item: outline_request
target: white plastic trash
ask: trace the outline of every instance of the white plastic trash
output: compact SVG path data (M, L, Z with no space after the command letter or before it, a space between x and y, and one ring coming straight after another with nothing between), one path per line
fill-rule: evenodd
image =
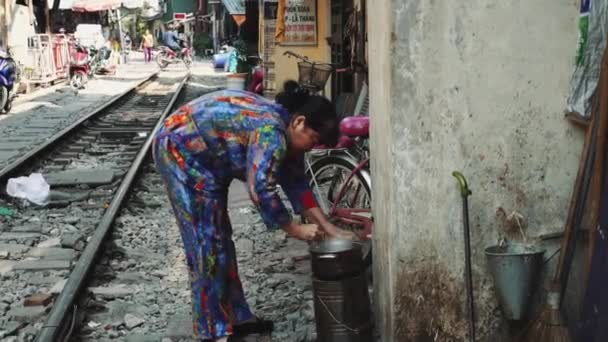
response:
M9 178L6 188L7 194L13 197L24 199L28 200L28 201L41 206L48 204L50 193L50 186L40 173L32 173L27 177Z

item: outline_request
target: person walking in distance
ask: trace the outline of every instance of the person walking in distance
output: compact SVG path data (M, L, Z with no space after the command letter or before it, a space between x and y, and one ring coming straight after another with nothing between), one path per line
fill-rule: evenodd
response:
M147 29L142 37L142 44L144 55L144 62L148 64L151 60L152 56L152 50L154 42L153 36L152 35L149 30L150 29Z

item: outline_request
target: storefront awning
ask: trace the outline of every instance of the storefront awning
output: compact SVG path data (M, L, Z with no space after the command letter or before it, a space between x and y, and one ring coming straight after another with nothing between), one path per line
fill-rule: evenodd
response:
M131 9L139 8L143 8L146 1L144 0L62 0L60 4L60 9L71 9L76 12L93 12L100 11L113 10L121 7L125 7Z
M232 15L245 15L245 1L243 0L221 0L223 5L225 6L228 12Z
M112 10L121 7L122 3L122 0L74 0L72 6L72 10L76 12L92 12Z
M60 3L58 8L61 10L71 10L74 2L74 0L60 0ZM49 9L52 9L53 7L53 1L47 1Z
M221 0L223 4L228 12L234 19L238 26L241 26L245 22L246 18L245 13L246 13L245 6L245 0Z
M123 0L122 3L123 7L125 7L129 9L142 8L144 7L144 3L147 1L141 0Z
M59 9L64 10L73 10L81 12L86 12L99 11L100 9L95 8L103 8L100 10L113 9L122 6L130 9L141 8L150 8L154 9L159 8L158 0L123 0L119 1L105 0L60 0ZM53 1L48 1L49 10L53 7ZM75 5L77 9L73 9Z

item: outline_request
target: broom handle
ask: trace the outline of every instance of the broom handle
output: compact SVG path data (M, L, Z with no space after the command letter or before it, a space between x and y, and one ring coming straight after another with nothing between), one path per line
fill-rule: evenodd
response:
M581 199L581 193L583 186L583 180L590 161L591 151L591 147L593 144L593 136L595 132L596 121L594 116L591 121L591 123L587 130L583 147L579 163L579 166L574 186L572 192L566 221L564 229L564 235L561 241L561 251L558 264L554 276L553 283L561 285L565 266L566 256L569 252L573 235L573 230L576 219L577 213Z
M582 156L573 193L565 228L565 235L562 241L560 257L553 284L559 284L562 294L567 282L568 275L573 256L576 243L576 231L581 222L590 181L592 185L590 224L597 225L597 220L596 216L599 209L599 194L594 187L598 187L601 182L601 172L603 165L603 152L605 148L607 123L606 118L608 111L608 50L605 50L602 59L598 86L595 94L594 94L591 123L587 130ZM590 250L594 247L591 243ZM595 230L594 225L590 229Z
M589 245L587 258L588 258L585 268L585 289L587 284L591 266L591 262L595 246L595 232L599 223L600 209L600 204L602 192L603 179L605 172L605 151L607 139L608 119L608 86L605 79L600 78L600 81L603 81L598 88L595 98L599 103L596 113L599 127L597 137L597 145L596 157L594 158L593 175L591 181L590 210L590 216L589 221L590 225L590 229L588 237ZM605 73L608 69L608 59L605 52L602 62L601 70Z

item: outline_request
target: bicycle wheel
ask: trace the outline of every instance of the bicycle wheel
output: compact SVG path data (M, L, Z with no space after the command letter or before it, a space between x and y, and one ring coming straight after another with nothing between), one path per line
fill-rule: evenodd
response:
M358 171L349 181L349 177L356 166L355 162L347 158L338 156L328 156L319 159L312 164L309 171L310 183L319 201L326 201L327 207L331 207L335 202L337 208L346 208L371 209L371 185L368 180L364 175L366 170ZM338 198L342 190L342 196Z
M325 201L328 207L332 206L337 199L338 203L336 205L337 208L344 208L371 209L371 184L369 180L369 172L366 170L359 170L349 181L349 177L357 166L357 162L351 158L340 156L325 156L311 163L309 171L310 184L316 196L318 201ZM341 228L356 231L362 228L361 226L346 225L338 219L337 220L330 218L333 223L338 224ZM371 265L372 261L372 247L370 243L364 263ZM373 283L372 267L366 267L366 271L370 288ZM340 192L343 187L345 187L342 197L338 198Z

